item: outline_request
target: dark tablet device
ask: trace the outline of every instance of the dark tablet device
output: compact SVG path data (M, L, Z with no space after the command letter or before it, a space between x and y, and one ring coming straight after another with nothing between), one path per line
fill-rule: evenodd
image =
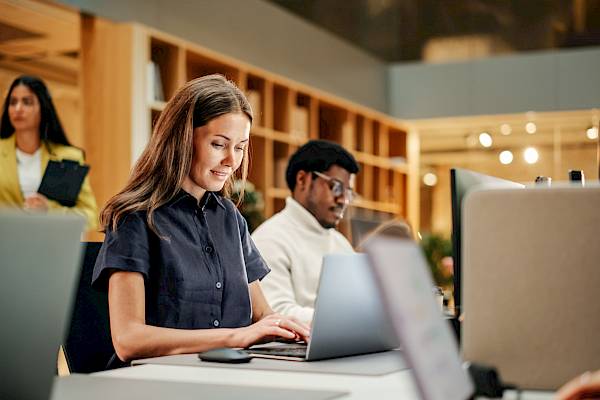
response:
M252 357L247 352L243 350L239 350L228 348L221 348L199 353L198 356L202 361L214 362L229 363L246 363L251 361Z
M80 165L77 161L65 159L61 161L49 161L40 185L38 192L50 199L54 200L67 207L73 207L76 203L83 181L89 170L89 165Z

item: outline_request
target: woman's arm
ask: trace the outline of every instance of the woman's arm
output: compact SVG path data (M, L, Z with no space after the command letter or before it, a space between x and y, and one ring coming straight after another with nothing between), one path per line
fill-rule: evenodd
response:
M258 286L258 294L250 283L251 297L253 301L262 296L262 305L260 299L257 300L258 311L262 317L260 321L247 327L232 329L204 329L192 330L165 328L145 325L145 290L143 277L140 273L119 271L112 274L109 279L109 304L110 324L113 344L118 357L124 361L140 358L186 353L194 353L222 347L247 347L268 337L280 337L291 339L308 336L308 330L291 319L273 314Z
M260 282L257 280L249 284L249 288L252 307L253 312L252 319L254 323L266 317L275 313L270 306L267 301L260 285Z
M214 348L225 347L236 347L232 339L232 329L217 329L195 330L175 329L151 326L145 324L145 291L143 275L136 272L115 272L110 276L108 296L111 334L114 348L120 359L126 361L139 358L185 353L199 352Z

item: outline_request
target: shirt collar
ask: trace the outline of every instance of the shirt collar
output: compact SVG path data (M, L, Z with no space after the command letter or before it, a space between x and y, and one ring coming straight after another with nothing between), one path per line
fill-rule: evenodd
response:
M212 192L207 191L198 203L194 197L183 189L180 189L174 197L170 204L174 205L182 201L190 204L196 207L203 209L208 205L215 204L215 203L224 209L226 209L222 198L218 193Z
M311 230L321 234L328 233L331 229L324 228L312 214L301 204L297 201L291 197L286 197L286 205L285 209L289 212L292 217L293 218L306 227Z

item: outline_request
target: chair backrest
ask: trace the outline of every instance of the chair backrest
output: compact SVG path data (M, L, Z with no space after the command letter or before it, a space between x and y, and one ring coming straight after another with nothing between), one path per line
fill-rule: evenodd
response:
M114 354L110 330L107 293L95 289L91 286L91 282L94 265L102 243L98 242L81 243L84 247L84 256L82 266L82 270L74 304L67 340L64 346L65 354L70 373L90 373L104 370Z

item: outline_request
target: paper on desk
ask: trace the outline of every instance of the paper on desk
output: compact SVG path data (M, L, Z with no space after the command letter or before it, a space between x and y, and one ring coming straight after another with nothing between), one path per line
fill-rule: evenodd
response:
M373 240L366 247L374 274L378 283L384 304L400 341L405 359L412 370L421 396L426 400L463 400L469 397L474 390L469 377L462 368L457 346L449 326L442 316L430 289L434 286L428 266L419 246L415 243L407 240L386 238L381 237Z

